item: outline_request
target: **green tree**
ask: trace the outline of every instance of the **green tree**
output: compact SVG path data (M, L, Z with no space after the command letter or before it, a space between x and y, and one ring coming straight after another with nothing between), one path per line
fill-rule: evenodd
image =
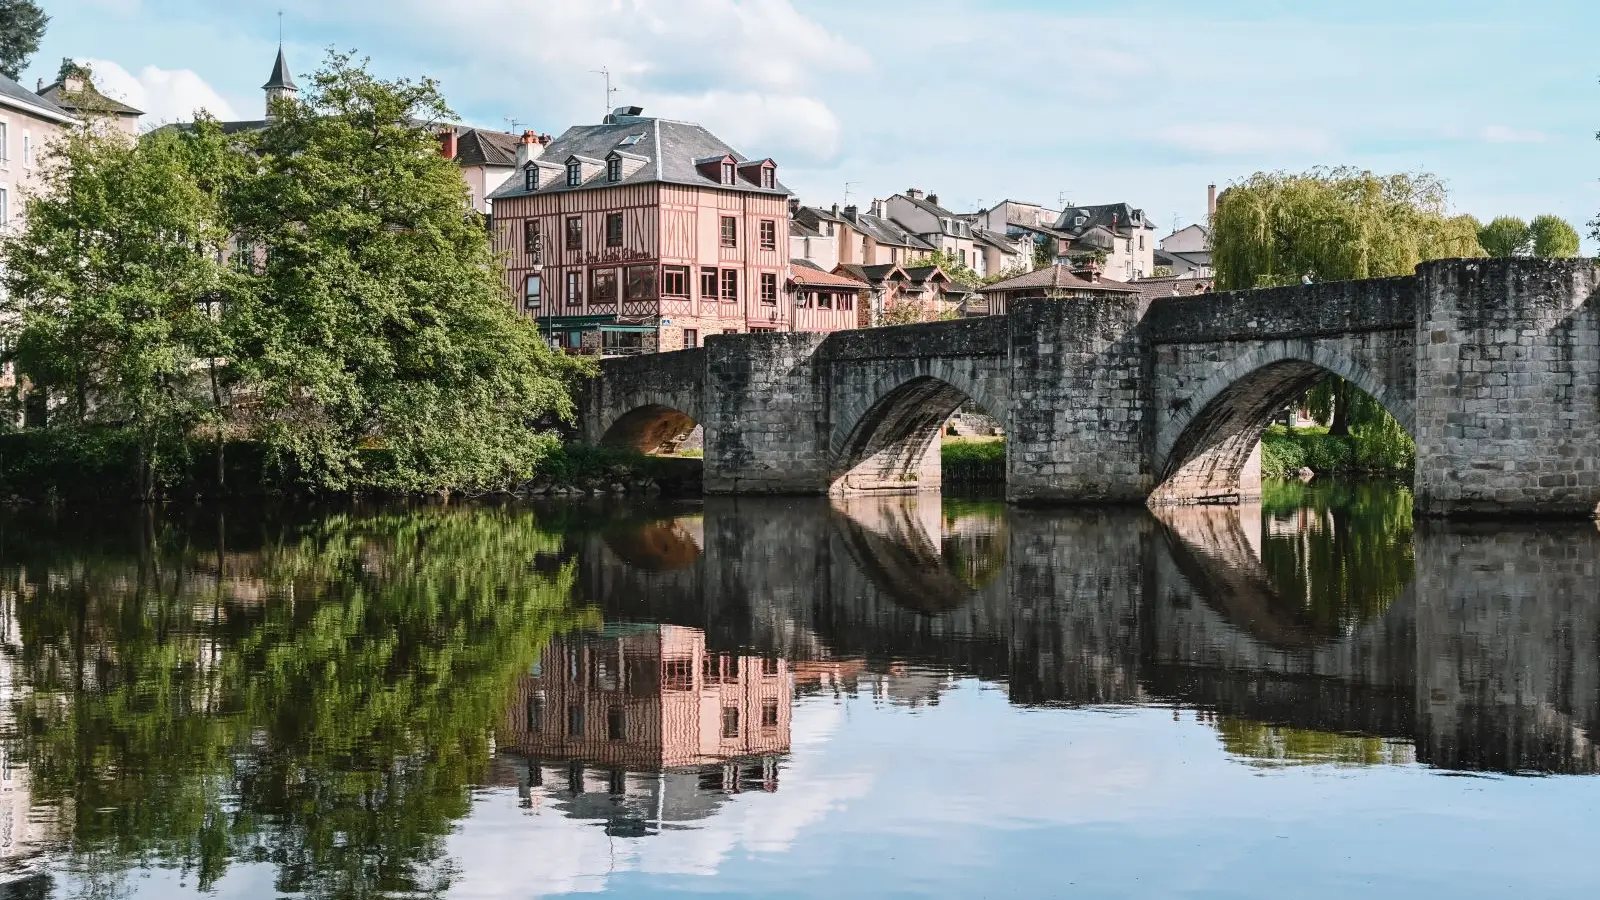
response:
M432 79L383 81L347 54L332 53L300 100L275 102L270 123L256 139L260 171L233 197L232 210L239 235L261 250L251 289L235 322L240 372L257 390L261 435L277 458L290 460L316 486L339 489L364 482L396 490L486 490L526 477L554 441L534 425L542 415L572 413L568 381L582 364L549 350L533 325L512 312L481 216L471 211L456 167L436 153L436 128L453 119Z
M1320 282L1410 274L1420 262L1440 258L1483 256L1483 251L1469 233L1470 217L1447 215L1448 197L1442 180L1425 173L1386 175L1350 168L1334 168L1302 173L1258 173L1232 185L1219 198L1211 235L1218 290L1231 290L1296 283L1307 272Z
M31 56L37 50L50 18L33 0L0 0L0 73L13 80L19 79Z
M1055 238L1044 236L1035 240L1032 258L1032 269L1035 270L1055 264L1056 258Z
M139 140L87 128L73 129L49 149L43 165L44 189L28 200L26 229L0 243L6 293L0 307L11 326L16 370L43 394L62 398L56 421L77 425L106 424L130 427L138 434L142 496L153 496L153 474L163 452L180 444L187 428L215 413L213 398L197 381L197 362L221 354L220 302L229 291L228 275L217 259L227 237L219 202L226 174L238 159L214 122L203 121L191 132L167 131Z
M1580 252L1580 238L1573 226L1562 218L1552 215L1541 215L1534 218L1529 225L1532 242L1532 256L1543 258L1561 258L1578 256Z
M983 285L985 280L976 271L950 252L936 249L912 265L920 266L931 265L938 266L952 282L965 288L974 289Z
M1533 237L1529 225L1519 218L1512 216L1498 216L1486 225L1479 233L1479 241L1490 257L1502 257L1527 256L1531 252Z

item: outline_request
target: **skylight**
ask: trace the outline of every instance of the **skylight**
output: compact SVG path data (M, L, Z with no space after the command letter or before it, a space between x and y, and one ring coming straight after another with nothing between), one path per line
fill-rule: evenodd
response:
M618 143L617 147L627 147L635 145L644 137L643 133L629 135L624 138Z

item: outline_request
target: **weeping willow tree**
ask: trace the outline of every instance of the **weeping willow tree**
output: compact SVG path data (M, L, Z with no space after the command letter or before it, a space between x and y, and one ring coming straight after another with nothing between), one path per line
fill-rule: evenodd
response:
M1220 197L1211 224L1213 259L1218 289L1231 290L1277 286L1299 282L1306 275L1318 282L1408 275L1424 260L1485 256L1479 241L1480 223L1470 215L1450 216L1445 182L1428 173L1377 174L1352 168L1318 168L1305 173L1260 172L1230 186ZM1383 445L1371 452L1402 453L1411 441L1380 403L1332 374L1301 400L1317 420L1328 423L1331 434L1342 436L1358 432Z

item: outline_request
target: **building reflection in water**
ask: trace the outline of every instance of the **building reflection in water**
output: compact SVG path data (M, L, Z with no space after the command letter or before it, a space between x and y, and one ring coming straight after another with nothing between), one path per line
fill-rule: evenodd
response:
M510 742L500 749L524 759L517 786L530 806L552 807L573 818L603 821L611 834L639 836L710 816L734 793L778 790L780 762L789 749L794 686L788 663L776 656L707 650L705 631L691 627L649 624L612 624L600 633L553 639L537 665L521 680L505 726Z
M1263 506L1142 510L1037 511L978 504L940 508L938 499L905 498L842 502L707 501L692 523L656 530L693 536L693 553L673 545L670 564L640 565L595 542L584 546L580 591L609 613L704 628L713 647L751 647L792 660L800 694L863 691L916 704L934 703L954 676L1004 683L1013 702L1024 706L1160 705L1188 711L1216 729L1224 749L1252 763L1422 764L1469 771L1595 773L1600 755L1590 738L1600 721L1600 537L1593 524L1529 526L1422 523L1414 535L1408 494L1389 486L1287 486Z

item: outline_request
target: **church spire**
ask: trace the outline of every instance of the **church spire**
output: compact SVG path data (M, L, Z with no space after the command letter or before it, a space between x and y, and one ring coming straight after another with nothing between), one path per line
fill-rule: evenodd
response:
M266 94L270 117L270 106L275 99L293 99L298 91L291 74L280 42L275 63L268 81L262 86Z

